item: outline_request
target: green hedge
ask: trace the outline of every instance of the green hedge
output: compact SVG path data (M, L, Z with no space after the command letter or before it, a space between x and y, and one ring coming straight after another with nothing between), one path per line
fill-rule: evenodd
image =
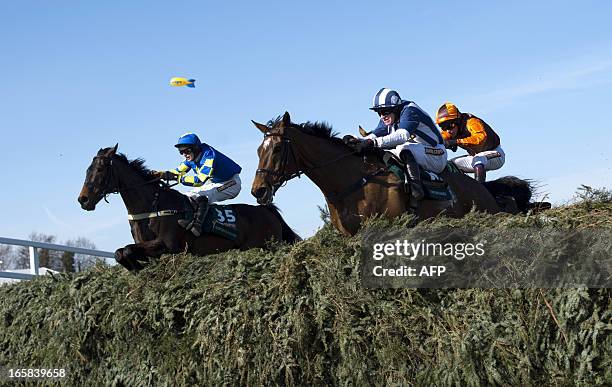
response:
M0 287L0 365L24 368L68 368L68 385L144 385L275 384L404 385L408 384L463 385L501 384L506 385L603 385L612 383L610 289L456 289L444 290L406 289L370 290L360 287L359 271L360 235L348 239L326 226L313 237L293 246L276 245L267 250L234 251L206 257L179 254L165 256L136 276L120 268L98 266L86 273L57 275ZM417 227L488 225L492 227L534 227L575 228L612 227L612 204L608 201L584 201L579 204L551 210L541 216L520 216L472 214L463 220L441 219L425 222ZM382 219L373 219L366 227L401 227L404 218L390 225Z

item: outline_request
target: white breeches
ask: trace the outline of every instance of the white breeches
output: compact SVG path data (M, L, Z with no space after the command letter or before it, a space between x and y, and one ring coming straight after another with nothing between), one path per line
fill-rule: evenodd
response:
M488 151L480 152L473 156L466 155L454 158L451 161L461 170L468 173L473 173L476 165L480 164L484 165L485 170L496 170L502 167L505 162L505 153L499 145L496 149Z
M413 154L418 164L427 171L438 173L442 172L446 166L447 162L447 153L443 144L439 144L434 147L425 144L413 142L407 142L397 146L393 149L389 150L399 158L402 150L410 150Z
M215 203L234 198L238 195L241 189L241 181L238 173L231 178L224 182L220 182L216 183L212 182L207 183L200 187L195 187L190 191L186 193L189 197L202 196L207 196L209 203Z

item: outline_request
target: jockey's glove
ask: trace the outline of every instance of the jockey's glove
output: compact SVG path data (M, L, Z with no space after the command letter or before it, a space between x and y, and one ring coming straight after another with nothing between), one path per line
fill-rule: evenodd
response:
M358 142L354 145L352 147L355 151L360 152L361 152L375 148L375 144L374 140L370 139L366 139L364 140L358 140Z
M444 140L444 145L446 149L451 149L449 150L456 151L457 149L457 140L455 139L451 139L447 140Z
M345 145L351 146L355 144L360 141L359 139L351 135L345 135L342 139Z
M173 173L170 171L160 172L160 178L166 180L178 180L178 175Z

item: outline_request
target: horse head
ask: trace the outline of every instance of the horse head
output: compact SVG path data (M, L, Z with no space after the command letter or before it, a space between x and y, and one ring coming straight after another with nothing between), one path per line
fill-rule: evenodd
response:
M289 113L285 112L281 119L276 120L273 124L265 125L252 121L255 126L264 134L263 140L257 150L259 161L258 168L252 186L251 192L259 204L270 204L276 191L286 182L296 176L300 173L294 151L292 147L291 140L288 136L287 131L292 125Z
M78 198L78 201L83 209L90 211L94 210L98 202L108 194L115 191L116 187L111 186L112 174L112 159L118 149L118 143L113 147L100 149L87 170L84 184Z

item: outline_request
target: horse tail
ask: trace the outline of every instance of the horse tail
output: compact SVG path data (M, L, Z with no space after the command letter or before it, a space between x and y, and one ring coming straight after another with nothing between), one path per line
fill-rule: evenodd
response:
M484 185L494 197L501 196L510 196L514 199L520 212L526 213L530 208L530 201L535 190L535 188L531 180L524 180L514 176L506 176L494 180L485 182Z
M303 240L285 221L281 215L280 211L277 206L273 204L269 204L265 206L269 211L273 213L276 218L278 219L281 224L282 230L282 236L281 234L282 241L292 244L296 242Z

